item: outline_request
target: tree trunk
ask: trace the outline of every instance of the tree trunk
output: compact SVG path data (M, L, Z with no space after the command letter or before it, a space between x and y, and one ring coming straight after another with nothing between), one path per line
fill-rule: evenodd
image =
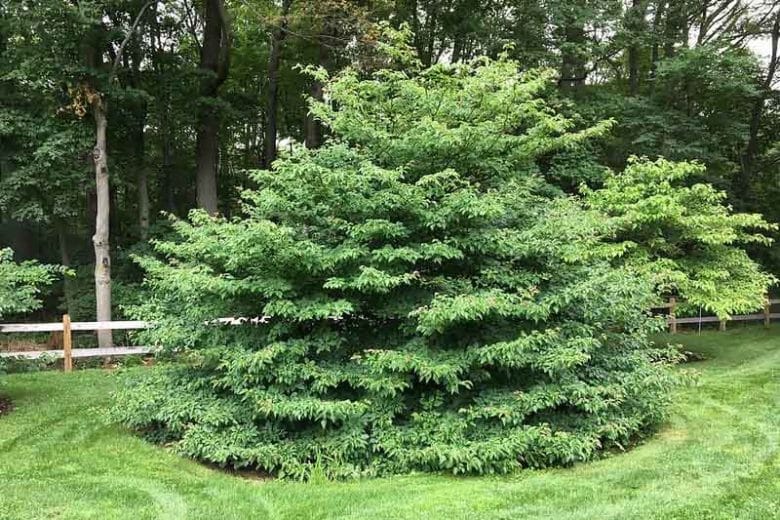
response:
M629 93L632 97L638 94L640 83L640 55L641 49L639 43L641 36L645 28L645 24L646 4L645 0L633 0L632 6L627 13L627 26L630 32L630 43L628 49L628 65L629 87Z
M93 239L95 258L96 315L97 321L111 321L111 263L109 242L110 208L110 194L106 139L108 106L106 100L98 93L93 93L92 106L96 132L96 142L93 152L93 159L95 171L97 206L95 233ZM108 330L98 331L98 343L101 348L109 348L113 344L112 331Z
M61 265L67 268L71 266L71 259L67 239L66 225L62 221L57 221L55 225L57 233L58 242L60 253L60 259ZM69 315L73 314L72 290L70 276L66 274L63 278L63 291L65 302L66 311Z
M278 98L278 74L281 56L282 43L286 37L286 30L288 22L287 18L292 5L292 0L284 0L281 16L277 29L273 31L268 67L268 92L266 109L267 117L265 128L264 153L264 164L266 168L270 168L277 155L277 120Z
M314 149L321 146L323 133L322 124L307 112L305 120L305 146L309 149ZM320 40L318 47L318 65L328 70L330 69L328 46ZM314 80L311 86L310 94L313 99L319 101L323 101L323 86L320 81ZM325 28L323 34L329 36L335 36L335 32Z
M657 72L657 67L659 56L660 43L663 39L660 34L661 22L664 16L667 5L667 1L661 0L656 5L655 13L653 17L652 34L651 59L650 72L650 79L655 80ZM655 88L655 81L651 81L650 86L651 90Z
M670 58L675 56L676 52L675 44L679 42L685 47L687 46L688 30L688 26L686 6L685 2L679 1L672 1L668 3L666 21L665 20L664 51L665 58Z
M93 149L93 162L95 171L96 217L95 233L92 238L95 257L95 276L96 317L97 321L111 321L112 313L110 237L110 227L111 197L109 177L107 146L108 102L102 93L96 90L93 85L87 85L85 92L91 106L95 125L95 145ZM155 1L149 0L140 9L130 29L113 57L112 64L108 77L108 85L112 85L116 79L116 74L126 46L139 24L144 13ZM98 45L94 41L86 46L86 63L92 70L102 67L102 60ZM109 348L113 346L113 337L111 329L97 332L99 348Z
M305 121L305 144L306 148L311 149L320 148L322 141L322 124L309 113L307 113ZM323 87L321 83L315 80L311 86L310 94L312 98L318 101L323 101Z
M779 64L778 48L780 41L780 11L775 17L771 32L771 55L766 75L761 85L761 90L754 103L751 112L748 140L741 158L741 170L740 175L735 176L735 181L732 187L735 194L742 200L750 198L756 160L759 150L759 132L767 97L771 91L774 78Z
M434 62L434 52L436 37L438 26L438 2L432 2L432 9L427 13L425 25L426 29L426 39L421 59L424 66L427 67L431 66Z
M162 164L161 171L162 177L160 199L164 204L167 211L172 214L176 214L177 207L174 189L173 153L170 135L166 132L167 125L163 125L162 154Z
M218 160L219 118L214 114L201 114L197 136L197 163L196 194L198 207L213 215L218 214L217 179ZM211 112L213 110L208 108L204 110Z
M150 222L150 205L148 185L149 170L144 159L142 160L137 175L138 214L139 220L139 236L142 241L148 240L148 234Z
M218 96L218 90L227 77L229 65L230 40L229 25L225 11L224 0L205 0L205 18L204 39L200 55L200 94L201 98L198 114L196 145L196 189L198 206L214 216L218 211L217 178L218 162L218 148L220 118L214 102Z
M561 78L559 84L563 90L574 92L579 91L584 86L587 75L586 65L581 48L585 41L585 33L584 28L580 23L567 25L564 30L565 38L565 42L562 52Z

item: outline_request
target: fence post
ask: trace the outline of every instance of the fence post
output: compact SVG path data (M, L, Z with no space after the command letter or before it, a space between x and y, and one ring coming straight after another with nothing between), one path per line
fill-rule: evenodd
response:
M765 301L764 310L764 325L765 327L769 327L771 322L771 306L769 296L767 296Z
M72 353L72 337L70 316L68 314L64 314L62 319L63 325L63 340L64 362L64 368L65 372L71 372L73 368Z
M671 334L677 334L676 309L676 297L672 295L669 299L669 330Z

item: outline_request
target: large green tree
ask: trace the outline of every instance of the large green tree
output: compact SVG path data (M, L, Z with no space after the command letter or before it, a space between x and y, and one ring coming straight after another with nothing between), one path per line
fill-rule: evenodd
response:
M608 130L609 123L583 129L553 111L546 98L553 78L546 72L517 73L517 62L481 60L461 66L439 66L413 73L383 70L364 80L352 70L339 74L326 90L330 103L314 103L313 110L336 137L318 151L301 150L277 161L275 170L253 174L260 189L246 192L242 219L224 220L193 212L191 221L174 221L175 237L155 243L156 256L138 259L147 273L150 296L137 313L160 324L150 338L183 361L135 380L119 396L117 412L123 422L200 460L305 478L318 471L337 477L425 470L476 473L508 472L520 466L544 466L590 459L603 447L625 446L661 418L673 377L648 334L660 325L645 313L654 297L651 282L609 261L621 247L602 241L602 219L544 180L543 164L558 153ZM238 326L213 320L222 315L248 318Z

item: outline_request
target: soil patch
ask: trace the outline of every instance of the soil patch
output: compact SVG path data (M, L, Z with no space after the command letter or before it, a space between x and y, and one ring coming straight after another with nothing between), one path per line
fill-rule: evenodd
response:
M10 413L13 409L13 404L10 399L0 395L0 418Z

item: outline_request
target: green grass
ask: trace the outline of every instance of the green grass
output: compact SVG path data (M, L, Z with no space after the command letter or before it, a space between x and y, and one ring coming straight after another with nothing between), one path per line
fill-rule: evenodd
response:
M142 441L118 427L107 425L104 418L116 380L116 374L91 370L68 374L49 372L4 377L0 392L10 395L18 408L0 421L0 518L5 519L146 519L386 519L429 518L433 519L528 518L583 519L685 518L689 519L780 518L780 327L768 331L757 328L674 337L689 349L705 354L710 360L687 366L700 372L698 386L684 389L668 423L656 436L632 451L568 469L524 471L510 477L464 478L419 475L342 483L299 483L247 480L207 468Z

